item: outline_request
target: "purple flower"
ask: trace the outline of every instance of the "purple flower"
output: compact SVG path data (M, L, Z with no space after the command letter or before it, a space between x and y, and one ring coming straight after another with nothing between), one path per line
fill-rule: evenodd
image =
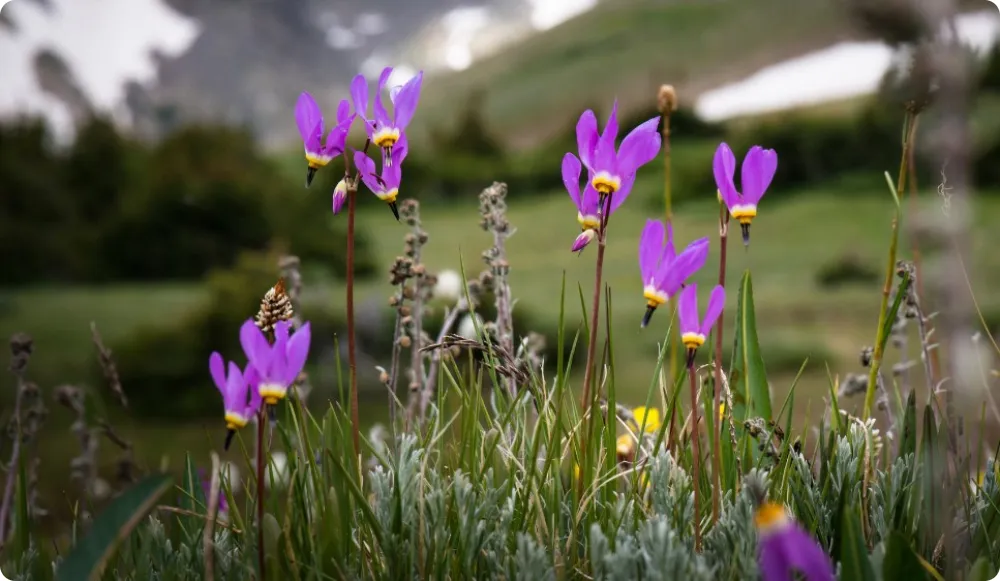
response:
M381 200L387 203L398 222L399 216L396 200L401 182L401 165L408 152L408 143L405 135L400 135L399 139L388 155L383 149L382 158L382 172L380 176L376 171L375 162L363 152L355 152L354 159L362 180L369 189Z
M705 314L705 318L699 322L697 302L697 284L691 284L681 292L678 302L678 312L679 328L682 341L687 348L689 366L693 364L695 354L698 348L704 344L706 337L720 315L725 303L725 289L720 285L716 285L711 292Z
M792 572L796 571L803 575L806 581L834 581L835 577L828 557L824 551L809 534L789 518L783 507L774 503L766 502L758 508L754 518L759 537L758 548L758 559L763 581L789 581L792 577Z
M253 319L249 319L243 325L240 331L240 341L247 358L259 375L258 390L259 395L267 405L274 405L285 396L289 387L293 384L302 370L307 357L311 334L309 323L305 323L289 339L289 322L280 320L274 327L275 342L270 345L264 334L256 325Z
M393 148L403 135L404 131L414 115L418 102L424 73L421 71L401 87L395 87L390 90L390 97L394 110L391 118L382 103L381 95L393 70L391 67L385 67L380 75L374 100L374 118L367 118L368 104L368 85L363 75L357 75L352 81L350 90L355 109L364 121L367 134L372 143L383 150L386 163L391 165L396 161L391 154Z
M734 154L727 144L723 142L718 147L713 159L713 171L719 195L728 208L732 217L740 222L744 245L749 245L749 233L751 221L757 215L757 205L771 183L777 168L777 156L775 151L757 146L751 147L744 158L741 174L742 195L735 187L734 180L736 161Z
M707 237L696 240L689 244L681 254L675 255L672 237L672 229L670 225L657 220L648 220L640 237L639 252L639 264L647 307L641 326L646 327L655 309L665 303L683 287L686 280L704 265L707 258L709 241Z
M659 117L651 119L635 128L622 140L620 148L616 151L615 146L618 131L617 110L616 101L603 133L598 132L597 120L593 111L587 110L581 115L576 129L580 159L590 174L590 183L600 195L601 199L608 195L623 192L622 199L628 194L623 187L627 180L633 179L637 169L654 158L660 150L661 139L658 129Z
M347 136L356 114L352 113L350 103L346 100L341 101L337 110L337 123L330 130L324 143L322 139L325 127L321 110L312 96L307 92L303 92L298 98L295 109L296 122L304 144L305 156L308 165L307 169L306 188L310 185L318 169L325 166L336 157L344 152Z
M599 204L599 195L589 179L581 195L580 184L580 178L582 171L581 161L571 153L567 153L563 158L562 167L562 177L568 193L578 209L578 219L582 232L574 242L571 251L579 252L597 236L601 223ZM626 177L619 190L619 194L612 198L609 211L610 216L625 200L634 183L635 177L634 173Z
M259 409L261 402L261 398L256 388L259 377L256 370L250 363L242 373L236 362L229 362L227 375L223 358L219 352L213 352L209 359L209 371L213 380L223 397L226 424L228 432L224 449L228 449L236 430L245 426L249 420Z
M211 493L211 479L207 477L203 469L198 469L198 472L201 485L207 504L209 496ZM224 515L228 513L228 502L223 491L220 486L217 508L217 513L220 515Z

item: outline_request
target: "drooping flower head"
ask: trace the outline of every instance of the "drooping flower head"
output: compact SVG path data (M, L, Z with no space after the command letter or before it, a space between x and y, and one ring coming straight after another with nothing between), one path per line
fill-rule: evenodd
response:
M346 99L341 101L337 110L337 122L331 129L324 142L322 138L325 130L322 112L313 97L306 91L299 96L295 109L296 123L303 141L307 166L306 188L310 185L318 169L325 166L336 157L344 152L347 136L356 114L351 112L351 105Z
M363 152L355 152L354 156L355 164L363 182L379 199L388 204L396 219L400 219L396 200L398 196L401 179L401 165L408 152L408 143L405 135L402 135L388 154L383 149L382 158L382 171L380 176L376 170L375 162Z
M259 395L267 405L274 405L286 395L289 387L293 384L302 370L307 357L311 335L309 322L303 325L289 338L289 323L281 320L274 325L274 343L270 345L264 334L256 325L253 319L249 319L243 325L240 332L241 345L251 365L256 369L259 376L257 387Z
M382 93L393 70L391 67L385 67L379 77L373 106L374 118L368 118L368 85L363 75L357 75L352 81L350 90L355 109L363 119L368 137L375 146L383 150L386 162L393 165L396 161L391 154L394 147L400 140L405 129L412 119L418 103L422 82L423 72L421 71L401 87L393 87L390 91L390 99L393 105L393 112L391 117L382 103Z
M646 327L655 309L666 302L681 289L687 279L703 266L707 258L709 241L707 237L693 241L679 255L675 255L671 227L658 220L648 220L641 235L639 247L639 264L643 285L643 292L647 305L641 326Z
M696 351L705 341L708 334L723 310L725 299L725 289L720 285L716 285L711 292L704 319L699 322L699 316L697 302L697 284L692 283L682 291L678 301L678 320L681 339L687 349L689 367L693 364Z
M825 552L812 537L789 517L783 506L770 502L765 502L757 508L754 519L758 534L758 561L763 581L787 581L791 579L793 571L799 572L808 581L831 581L835 579L830 561Z
M589 172L591 186L597 191L602 202L606 196L620 193L629 176L634 176L639 167L652 160L660 150L661 138L658 129L659 117L648 120L631 131L622 141L616 152L616 141L618 132L617 103L616 101L603 133L599 133L596 116L592 110L587 110L581 115L576 129L580 159Z
M225 443L224 450L228 448L237 429L244 427L260 407L261 399L257 389L257 384L259 377L255 368L249 363L242 372L235 362L228 362L228 375L222 355L215 351L209 357L209 370L213 381L223 397L225 420L228 432Z
M562 168L562 177L566 188L578 211L577 219L581 227L582 232L574 242L571 251L579 252L596 237L601 226L601 219L599 205L599 194L589 178L581 193L580 182L582 167L580 160L570 152L563 157ZM609 215L613 213L625 200L635 182L635 173L625 176L617 195L612 198L609 210Z
M735 156L727 144L723 142L718 147L713 160L713 171L719 195L728 208L732 217L740 222L744 245L749 245L749 234L751 221L757 214L757 205L769 186L775 174L777 166L777 156L775 151L757 146L751 147L744 159L741 170L741 183L742 193L736 189L734 182L736 163Z

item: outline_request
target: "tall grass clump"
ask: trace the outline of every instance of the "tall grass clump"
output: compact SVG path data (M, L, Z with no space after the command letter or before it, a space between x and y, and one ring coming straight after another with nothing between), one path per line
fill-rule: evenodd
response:
M750 228L768 228L767 216L757 210L778 168L780 152L753 145L740 161L724 142L709 161L717 188L700 202L720 207L718 246L706 236L675 250L667 184L667 220L648 219L640 235L637 265L646 312L639 324L659 355L647 363L650 379L643 401L621 402L616 395L613 319L619 296L603 280L604 249L617 242L609 225L644 165L658 156L669 132L669 101L658 116L631 129L619 143L616 106L599 132L596 114L586 110L577 124L578 150L562 158L562 177L582 230L568 249L577 253L596 242L592 294L557 275L552 281L553 309L559 313L556 356L547 358L541 337L512 323L517 293L506 243L518 230L507 218L508 186L494 182L480 194L478 220L484 232L481 270L463 264L463 293L447 307L440 327L429 324L435 278L421 259L429 239L416 200L397 201L408 144L405 129L417 106L422 76L391 92L392 115L381 102L390 69L382 72L370 119L367 80L356 77L328 136L317 103L304 93L296 112L307 164L307 181L343 154L345 176L331 195L334 215L347 206L349 239L361 183L390 208L404 251L390 266L387 292L395 321L391 355L378 369L386 393L388 424L359 425L351 257L347 259L348 367L335 360L340 397L306 406L311 327L296 311L302 283L296 257L282 258L278 283L262 292L261 308L236 329L246 360L226 363L219 354L207 354L209 374L223 397L225 441L241 456L248 475L242 478L213 452L207 460L186 456L179 471L129 469L129 479L98 495L92 462L99 439L117 440L111 425L94 415L96 394L62 387L55 393L77 414L73 429L84 453L73 463L75 520L63 538L39 530L33 470L42 388L31 383L28 364L35 347L26 335L12 337L10 370L17 390L0 507L0 560L5 574L18 579L566 579L817 580L990 579L1000 567L1000 474L991 442L962 440L965 425L947 394L945 368L931 358L939 348L920 283L922 272L897 242L921 104L906 105L898 180L886 180L896 211L889 218L886 268L873 344L861 357L867 373L832 377L820 412L805 420L795 415L796 384L775 400L758 335L769 323L756 317L753 281L768 278L767 270L727 273L728 226L739 223L745 254L750 254ZM914 321L927 387L918 390L905 355L892 374L885 374L887 346L906 336L908 321ZM712 252L719 252L718 283L707 293L690 280ZM112 357L94 336L113 397L128 406ZM347 134L358 116L367 132L364 150L347 152ZM727 317L733 347L728 370L722 367L723 324ZM851 414L845 400L863 394L861 416ZM701 366L695 355L707 344L713 355ZM583 370L571 366L579 349L587 355ZM379 167L366 153L371 147L382 159Z

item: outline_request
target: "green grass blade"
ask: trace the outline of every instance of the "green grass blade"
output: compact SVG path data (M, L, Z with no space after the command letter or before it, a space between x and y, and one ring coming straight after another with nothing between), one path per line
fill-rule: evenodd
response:
M751 277L748 269L742 278L739 290L736 315L734 351L730 373L734 402L734 419L740 426L747 417L762 417L766 422L773 419L768 385L757 333Z
M140 521L151 511L157 500L169 490L173 482L172 477L168 475L154 475L146 478L114 500L95 520L87 536L77 543L63 562L59 566L56 577L57 581L77 581L97 579L116 548L131 532Z

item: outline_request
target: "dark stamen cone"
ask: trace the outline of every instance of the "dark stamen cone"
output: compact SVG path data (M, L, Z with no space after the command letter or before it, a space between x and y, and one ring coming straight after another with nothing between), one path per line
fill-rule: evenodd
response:
M227 433L224 445L224 451L228 451L236 431L231 429L226 431Z
M316 174L317 168L311 166L307 168L306 185L307 189L311 184Z
M388 204L396 220L398 221L400 220L400 216L397 204L394 200L393 202L389 202Z
M741 224L742 237L744 246L748 246L750 242L750 223Z
M656 309L656 307L647 305L646 310L641 323L641 328L646 328L652 316Z
M269 421L273 424L277 424L276 405L266 405Z
M687 350L687 365L689 368L693 367L695 358L697 352L697 348L690 348L690 346Z
M392 167L391 149L392 150L391 146L389 147L383 147L385 167Z

